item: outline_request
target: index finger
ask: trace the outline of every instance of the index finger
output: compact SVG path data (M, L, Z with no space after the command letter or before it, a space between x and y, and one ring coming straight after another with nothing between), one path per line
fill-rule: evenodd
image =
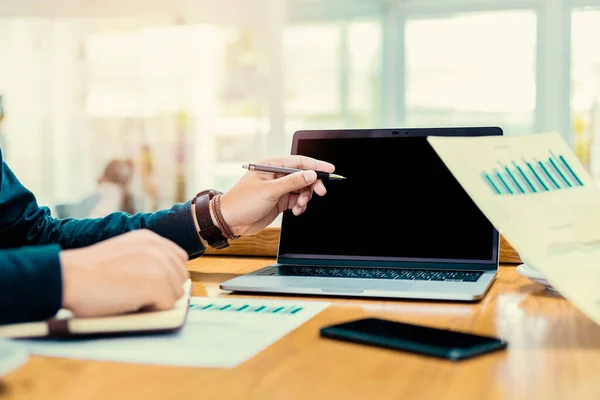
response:
M291 155L278 158L272 158L259 162L261 164L272 166L303 169L333 173L336 167L331 163L306 156L298 155Z

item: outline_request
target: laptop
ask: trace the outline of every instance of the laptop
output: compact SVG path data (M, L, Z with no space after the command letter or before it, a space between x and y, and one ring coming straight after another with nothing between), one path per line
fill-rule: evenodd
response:
M292 154L304 155L330 162L336 166L336 173L345 176L345 180L324 182L328 192L324 197L314 195L302 215L296 216L288 210L283 213L276 263L222 283L220 288L230 291L311 295L470 301L480 300L496 278L499 262L499 233L470 198L426 140L427 136L479 136L502 135L502 129L497 127L444 128L321 130L301 130L293 134Z

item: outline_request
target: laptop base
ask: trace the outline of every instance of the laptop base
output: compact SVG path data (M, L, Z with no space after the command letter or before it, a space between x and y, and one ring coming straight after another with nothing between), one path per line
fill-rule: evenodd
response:
M341 296L433 300L466 301L476 301L482 299L496 277L496 271L484 271L476 282L459 282L418 280L374 279L351 278L266 275L261 274L274 266L272 265L256 271L227 281L220 284L220 289L237 292L256 292L278 294L316 295L323 296Z

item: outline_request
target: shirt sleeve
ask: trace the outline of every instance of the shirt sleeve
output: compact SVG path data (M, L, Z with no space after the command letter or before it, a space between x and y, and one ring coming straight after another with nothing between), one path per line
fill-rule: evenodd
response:
M46 246L26 247L21 249L7 250L0 251L0 324L42 320L49 318L55 315L61 307L62 299L62 280L59 256L60 247L56 245L48 245Z

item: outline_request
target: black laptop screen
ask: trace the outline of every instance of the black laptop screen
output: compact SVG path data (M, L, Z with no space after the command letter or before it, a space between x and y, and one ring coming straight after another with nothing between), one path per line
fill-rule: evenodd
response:
M455 262L459 260L469 263L491 263L496 261L498 236L494 228L451 174L424 137L390 137L346 138L298 139L295 153L331 162L337 167L335 172L348 178L342 181L326 181L327 193L324 197L314 195L303 215L295 216L289 211L284 212L278 258L307 258L331 260L358 260Z

